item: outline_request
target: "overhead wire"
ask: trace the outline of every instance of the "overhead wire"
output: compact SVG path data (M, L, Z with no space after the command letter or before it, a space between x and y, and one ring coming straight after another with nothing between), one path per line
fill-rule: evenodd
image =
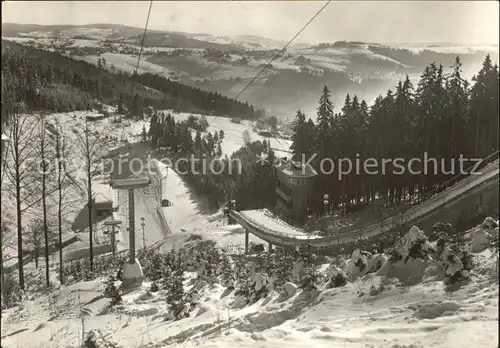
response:
M150 0L149 8L148 11L146 21L142 38L141 43L140 49L136 66L132 76L131 97L134 98L134 94L136 81L137 72L139 68L140 62L142 55L145 39L146 33L147 33L150 16L153 2L153 0ZM123 137L125 127L122 127L122 134L121 136L123 140Z

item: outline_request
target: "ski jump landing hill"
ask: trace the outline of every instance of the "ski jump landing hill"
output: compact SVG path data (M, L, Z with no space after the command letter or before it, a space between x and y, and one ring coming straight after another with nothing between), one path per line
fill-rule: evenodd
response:
M340 246L353 243L362 238L369 238L407 228L417 224L422 228L427 228L438 221L456 223L462 214L470 218L474 218L482 214L494 211L498 212L499 166L498 151L483 160L481 174L472 174L463 178L453 178L454 185L416 205L411 206L405 211L397 215L388 217L384 221L367 226L361 229L355 229L339 230L335 235L325 236L306 234L304 230L293 226L280 219L266 210L231 211L230 216L246 230L245 249L248 252L248 232L273 245L283 247L304 249L305 248L320 251L335 249Z

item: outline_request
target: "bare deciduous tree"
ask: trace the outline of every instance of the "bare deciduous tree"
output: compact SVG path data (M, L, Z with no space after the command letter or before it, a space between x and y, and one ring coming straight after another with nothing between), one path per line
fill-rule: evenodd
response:
M43 245L44 229L44 224L43 219L38 218L32 221L29 225L26 232L24 233L26 236L26 240L28 244L33 250L33 257L35 264L37 270L39 266L39 259L41 255L41 250Z
M71 184L65 174L70 174L67 170L69 169L66 164L66 160L69 155L67 143L62 127L58 124L57 124L51 137L54 143L56 166L57 164L56 177L57 201L57 217L58 233L59 255L59 279L62 285L64 281L63 266L63 259L62 236L63 230L62 226L63 220L63 211L68 204L72 203L67 201L67 195L71 190Z
M48 148L48 143L46 137L46 126L45 117L42 113L40 117L39 127L40 125L39 142L39 165L37 167L37 173L39 177L41 185L41 195L43 218L43 226L44 246L45 252L44 252L46 271L45 269L46 283L47 288L50 287L49 264L49 238L47 215L48 177L50 173L50 168Z
M78 153L82 160L85 170L85 175L83 184L87 198L88 214L89 240L89 251L90 271L93 271L93 221L92 217L93 203L93 193L92 180L99 172L99 164L98 162L100 153L103 149L97 132L92 132L91 128L87 119L85 119L83 132L75 132L77 138L76 145Z
M17 245L19 280L19 285L21 289L25 290L23 266L22 216L22 214L34 204L32 194L33 184L36 179L33 179L33 168L36 161L37 152L34 143L34 137L36 136L37 120L29 115L23 114L25 108L23 104L16 104L11 122L11 136L9 150L11 160L6 162L5 169L6 175L12 185L6 189L12 194L16 202L17 234Z

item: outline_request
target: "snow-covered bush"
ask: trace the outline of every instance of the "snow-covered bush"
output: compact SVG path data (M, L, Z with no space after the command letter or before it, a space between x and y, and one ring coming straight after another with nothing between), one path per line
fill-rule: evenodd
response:
M494 251L498 251L498 222L491 217L487 217L479 226L472 230L471 235L471 241L470 248L471 252L476 253L481 252L488 248L489 249Z
M375 274L391 278L395 278L404 286L410 286L419 283L426 274L426 270L432 260L431 255L433 249L424 233L418 227L413 226L406 234L401 237L389 251L389 258Z
M442 263L446 276L445 281L444 279L445 284L452 284L458 281L465 280L469 278L472 267L472 260L470 254L466 251L458 251L451 248L447 248L441 255L440 260Z
M492 234L488 236L487 243L488 249L490 249L493 253L498 255L499 253L500 246L499 239L498 226L496 229L496 233Z
M113 278L109 278L111 279L108 279L107 285L104 291L104 294L106 297L111 299L111 304L112 306L118 304L122 302L122 298L121 291L116 287L115 282Z
M230 258L226 255L222 256L222 260L219 265L217 272L221 277L221 285L227 288L231 288L234 289L236 279L234 275L234 271L232 267Z
M347 265L347 275L348 279L352 282L354 281L368 272L368 263L367 254L362 252L360 249L355 249L352 253L351 257Z
M368 266L367 264L368 269L367 273L373 273L378 271L383 265L386 261L387 260L384 254L377 254L368 258Z
M94 258L93 267L93 272L90 271L90 262L87 258L72 262L64 266L63 271L66 278L71 277L76 280L92 280L98 277L106 277L117 274L127 259L126 255L119 254L114 257L111 255L102 255Z
M17 282L9 275L5 275L4 282L2 285L1 298L1 309L3 310L12 307L22 300L23 292L20 288Z
M305 290L314 290L318 289L322 279L321 275L313 264L307 264L302 275L299 282L299 288Z
M148 279L155 281L161 279L163 275L163 271L162 270L165 264L165 255L160 254L160 253L153 249L138 254L138 258L142 268L144 276Z
M265 271L269 276L273 280L272 283L274 289L279 290L286 283L292 280L292 272L294 265L294 256L285 250L281 249L277 249L276 252L271 255L270 258L265 267Z
M298 286L295 284L291 282L288 282L283 285L283 289L282 294L283 292L282 298L284 299L288 299L292 297L296 294Z
M154 292L158 292L159 290L158 284L155 282L154 282L151 284L150 291L154 293Z
M499 227L499 222L494 219L491 217L487 217L482 223L480 226L485 229L488 230L494 230L494 229Z
M428 239L422 230L415 226L413 226L405 236L397 243L394 251L392 255L393 257L392 261L394 262L402 259L406 264L410 258L417 259L427 259L432 249L428 240Z
M444 234L449 236L453 231L452 225L450 223L438 222L432 226L431 235L429 239L432 241L436 241L437 240Z
M326 288L334 288L346 285L347 283L347 277L345 273L340 269L336 266L332 264L329 268L327 272L327 276L328 280L327 283Z
M490 236L485 229L481 228L482 227L478 227L474 229L473 229L470 234L470 251L474 253L478 253L483 251L487 249L488 247L488 240Z
M84 342L83 347L86 348L98 348L97 337L94 331L90 331L87 335Z
M91 330L86 336L85 340L83 343L83 347L86 348L118 348L118 344L111 342L108 341L106 336L105 336L98 330Z
M163 274L162 285L165 290L166 289L170 287L174 278L173 277L174 274L171 269L168 265L164 265L163 269L162 272L163 270L162 276Z
M184 278L180 273L180 271L176 273L176 278L171 281L167 289L168 293L167 298L167 302L170 306L170 312L175 321L184 318L186 313L184 309L187 302L185 296L184 288L183 284Z
M348 263L346 259L345 258L341 256L337 256L334 262L341 270L345 270L347 267L347 263Z
M264 273L255 273L251 278L246 281L240 283L238 288L235 293L235 296L240 297L245 300L247 304L251 304L267 296L271 289L272 285L268 276Z
M302 260L299 261L294 263L291 276L293 281L297 283L301 281L300 280L302 277L305 271L306 266L304 261Z
M375 296L379 294L384 291L385 287L385 286L383 282L384 281L380 281L378 285L379 286L375 286L372 281L372 285L370 286L369 295L371 296Z

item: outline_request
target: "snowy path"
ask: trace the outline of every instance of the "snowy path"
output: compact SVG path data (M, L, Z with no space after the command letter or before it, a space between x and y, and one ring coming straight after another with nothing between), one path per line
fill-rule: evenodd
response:
M161 199L167 199L173 204L169 207L162 207L161 209L171 230L175 234L187 229L191 232L195 232L208 223L207 219L201 212L200 205L192 194L180 175L174 171L165 164L157 161L156 164L161 172L162 182L162 186Z

